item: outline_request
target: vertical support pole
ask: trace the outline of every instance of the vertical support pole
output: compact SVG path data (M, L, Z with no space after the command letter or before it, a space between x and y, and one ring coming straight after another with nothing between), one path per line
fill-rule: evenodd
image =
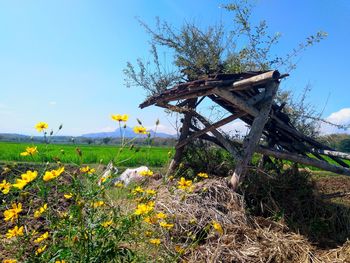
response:
M237 161L236 167L234 173L231 178L230 182L233 189L236 190L240 182L243 180L247 170L247 168L255 151L255 149L260 140L264 127L268 119L274 97L275 97L278 87L278 82L272 80L266 87L266 96L261 106L259 114L255 117L253 122L249 133L243 142L243 151L240 157Z
M170 163L166 176L168 176L173 172L175 171L178 166L179 166L185 146L177 147L180 143L188 137L190 127L193 114L189 111L184 114L184 118L180 133L179 139L175 148L175 153L173 158ZM194 108L197 101L197 98L193 99L189 99L187 105L188 108Z

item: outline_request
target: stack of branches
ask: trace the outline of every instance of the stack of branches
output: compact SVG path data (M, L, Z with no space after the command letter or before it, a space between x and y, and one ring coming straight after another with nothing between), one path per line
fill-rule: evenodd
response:
M171 253L177 250L181 259L187 262L312 262L346 262L348 255L349 244L347 243L342 247L322 254L301 235L288 231L287 227L282 224L260 217L253 217L246 214L242 195L232 192L225 179L211 179L197 183L192 193L186 194L180 190L171 193L167 187L161 188L158 196L157 209L174 216L175 226L168 234L165 245ZM222 227L222 231L218 231L213 228L214 221Z

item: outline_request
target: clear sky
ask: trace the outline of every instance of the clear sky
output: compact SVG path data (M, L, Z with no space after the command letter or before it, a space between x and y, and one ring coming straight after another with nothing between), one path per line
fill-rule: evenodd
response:
M138 17L152 26L157 16L179 27L186 20L194 20L203 27L222 20L229 28L233 17L218 6L229 1L201 0L138 0L92 1L88 0L32 1L0 1L0 132L35 134L34 125L40 121L47 121L52 129L63 122L64 128L62 134L77 135L93 132L114 130L116 124L109 118L112 113L129 113L131 120L129 126L136 125L135 118L140 118L146 126L152 126L158 117L161 122L163 131L172 130L170 123L173 119L156 107L150 107L143 110L138 109L138 104L144 100L146 94L140 89L129 89L124 86L123 70L127 61L135 62L138 57L145 59L149 58L148 36L134 17ZM345 124L350 122L350 108L349 85L346 80L349 73L350 50L348 46L350 42L350 0L315 0L301 1L259 0L253 15L255 21L266 19L272 32L281 32L283 36L277 52L282 55L288 52L309 35L321 30L325 31L329 34L328 38L305 52L300 58L297 69L291 73L291 77L282 84L282 88L290 88L298 95L308 82L313 88L309 101L322 110L328 98L323 117Z

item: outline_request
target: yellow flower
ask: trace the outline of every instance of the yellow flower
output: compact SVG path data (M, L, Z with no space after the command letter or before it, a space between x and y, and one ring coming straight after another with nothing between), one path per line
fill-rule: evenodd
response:
M198 173L197 176L203 178L208 178L208 174L206 173Z
M105 204L104 201L97 201L95 202L94 202L90 205L94 208L95 208L103 206Z
M28 182L28 183L32 181L37 177L38 173L37 171L32 171L28 170L25 174L21 174L22 181L23 180L24 180Z
M27 171L26 173L21 175L21 179L16 179L16 183L12 185L21 190L29 183L34 180L37 176L38 175L37 171Z
M140 172L140 175L143 176L148 177L146 176L150 177L153 176L153 172L150 170L144 170Z
M45 122L41 122L37 123L35 127L38 132L44 131L43 130L48 128L48 124Z
M14 259L5 259L1 262L6 263L15 263L18 261Z
M119 115L121 114L117 114L115 115L111 115L111 117L113 120L121 122L121 121L126 122L128 120L129 116L127 114Z
M156 245L160 245L161 242L160 239L151 239L150 238L149 243Z
M153 212L154 206L154 202L149 202L146 204L138 204L136 209L134 213L136 215L145 215L151 212L152 210Z
M223 229L219 222L215 221L212 221L212 225L215 230L220 234L223 234Z
M34 217L37 218L41 216L47 209L47 204L45 203L44 205L34 212Z
M156 214L156 218L160 219L164 219L167 218L167 215L161 212L160 212Z
M1 190L3 194L8 194L11 187L11 184L5 180L3 180L1 184L0 182L0 190Z
M4 213L4 219L5 221L9 221L10 220L12 222L16 219L18 218L18 214L22 211L22 204L20 203L17 204L15 203L12 204L12 209L5 210Z
M25 152L20 153L21 156L30 156L28 155L32 156L37 153L38 153L37 148L38 147L26 147L26 148Z
M133 129L134 133L139 134L148 134L148 133L145 127L141 126L135 126Z
M95 173L95 169L93 168L88 167L90 166L87 166L80 168L80 171L83 173L89 174L90 175L94 173Z
M132 190L132 194L136 195L137 194L145 192L144 191L142 187L138 186Z
M106 228L112 225L113 223L113 222L111 219L110 221L106 221L102 223L101 222L101 226L105 227Z
M149 189L147 191L146 189L146 193L149 195L156 195L157 193L155 190Z
M180 181L178 181L178 188L184 190L185 190L190 187L192 186L192 181L190 180L186 180L183 176L182 178L181 176Z
M124 183L122 182L117 182L113 185L118 188L122 188L124 185Z
M22 225L19 229L18 226L16 226L12 229L9 229L7 233L6 232L6 236L8 239L18 236L23 236L23 227Z
M64 172L64 167L62 167L60 168L55 170L47 171L46 170L44 177L43 175L43 180L45 181L49 181L54 179L56 178Z
M66 261L64 260L56 260L55 263L66 263Z
M47 246L48 245L43 245L45 246L40 247L37 249L35 254L37 255L40 254L45 251L45 250Z
M164 228L170 229L174 227L174 224L170 224L164 221L163 221L159 223L160 226Z
M153 217L148 216L146 217L142 220L146 223L151 224L155 224L159 221L158 220L156 217L152 216Z
M45 232L45 233L41 235L41 236L34 240L34 243L39 243L48 238L49 237L49 233L47 232Z
M19 189L21 190L29 183L24 180L20 179L16 179L16 183L12 185L14 186L14 187Z
M99 181L101 184L105 182L106 182L107 179L111 178L111 176L104 176L106 177L101 177L99 180Z
M14 187L21 189L36 178L38 174L38 172L36 171L32 171L28 170L25 174L21 174L21 179L16 179L16 184L13 184Z
M182 255L183 253L184 255L185 249L178 245L177 245L174 247L176 252Z
M64 198L68 199L72 198L73 195L70 193L68 194L64 194Z

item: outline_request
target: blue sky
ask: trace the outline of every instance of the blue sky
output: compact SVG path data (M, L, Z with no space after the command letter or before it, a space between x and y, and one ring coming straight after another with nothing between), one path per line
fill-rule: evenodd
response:
M63 122L64 128L62 134L76 135L100 131L109 131L115 129L115 123L109 118L112 113L128 113L131 119L129 126L136 125L136 118L140 118L146 126L152 126L158 117L162 123L161 130L170 131L174 118L167 116L161 109L150 107L143 110L138 109L138 104L144 100L146 94L139 88L128 89L124 85L124 77L122 71L128 61L135 62L138 57L145 59L149 58L148 36L134 17L138 17L152 26L157 16L179 27L185 21L195 21L203 27L221 21L229 28L233 17L218 6L228 1L171 0L87 1L0 1L0 132L35 134L34 125L39 121L46 121L53 129ZM350 2L346 0L329 1L325 0L293 1L259 0L253 14L253 21L266 19L272 32L282 32L282 38L276 53L283 55L295 47L309 35L319 30L325 31L329 34L328 38L303 53L298 61L298 68L292 72L290 78L282 83L282 87L292 89L297 96L308 82L313 88L309 101L321 110L329 98L324 112L324 117L344 124L350 123L349 85L345 80L349 71L347 63L350 59L350 50L347 45L350 41Z

